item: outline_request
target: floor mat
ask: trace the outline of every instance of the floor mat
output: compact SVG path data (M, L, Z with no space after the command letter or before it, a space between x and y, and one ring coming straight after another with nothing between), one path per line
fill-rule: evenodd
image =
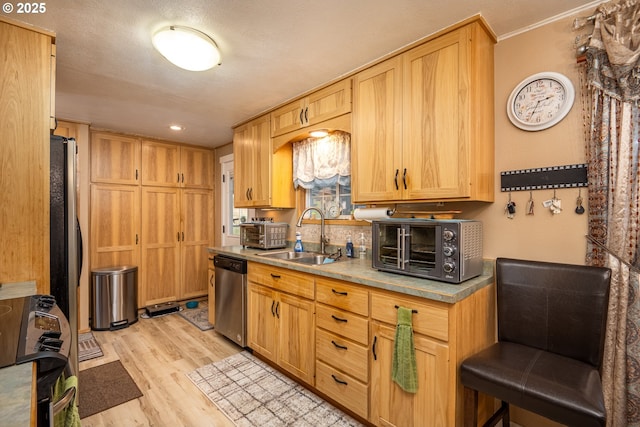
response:
M81 370L79 374L79 410L80 418L85 418L131 400L142 396L142 393L119 360L85 370Z
M208 318L208 306L206 302L200 302L198 308L191 309L181 306L182 310L178 312L179 315L187 320L193 324L201 330L206 331L214 328L214 325L210 324Z
M247 352L244 351L220 361L209 364L187 374L193 383L223 412L238 426L264 426L277 427L281 426L346 427L362 426L360 423L303 387Z
M102 350L94 336L92 332L84 333L78 335L78 361L81 362L103 356Z

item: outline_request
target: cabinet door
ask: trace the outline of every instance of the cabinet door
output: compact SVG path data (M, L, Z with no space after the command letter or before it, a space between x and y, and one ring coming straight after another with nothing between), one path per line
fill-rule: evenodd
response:
M314 313L314 302L286 294L279 294L279 304L276 308L276 315L279 319L279 351L278 365L308 384L314 385L315 336Z
M292 102L284 106L279 108L271 113L271 131L270 136L273 137L278 136L293 131L302 127L306 123L305 114L305 99L301 99Z
M142 150L141 183L147 186L164 186L177 187L180 183L180 148L178 145L144 140L141 142Z
M185 299L205 295L208 289L207 282L208 255L207 248L213 244L213 195L211 190L184 189L182 193L181 210L182 219L181 229L181 277L180 299Z
M98 183L106 183L136 185L139 184L140 158L140 141L136 138L127 137L115 134L95 132L91 136L91 147L90 151L91 163L91 181Z
M2 147L0 152L0 222L2 229L0 236L0 283L35 281L39 293L50 293L49 242L50 219L49 214L49 165L50 96L52 92L51 69L52 40L50 36L5 22L0 22L0 45L2 49L2 59L0 63L0 87L2 91L2 100L0 104L0 139Z
M250 282L248 288L248 346L256 352L275 363L277 362L277 320L275 312L276 305L275 292L269 288L254 284Z
M414 394L403 391L391 378L395 329L373 321L372 326L373 340L371 366L371 387L370 422L379 426L417 427L422 426L451 426L456 425L449 406L455 403L448 401L449 392L448 388L449 354L447 345L426 338L418 334L414 334L414 341L417 365L418 381L418 391Z
M180 207L179 192L178 188L154 187L142 187L142 236L141 240L142 260L138 295L139 299L139 306L146 306L178 299L180 272Z
M251 127L248 123L234 130L233 141L234 167L234 206L239 208L252 207L249 197L249 191L253 178L253 145L251 139Z
M213 177L214 175L213 154L212 150L189 147L181 147L180 154L180 161L181 187L194 188L213 189Z
M354 102L352 152L352 190L354 202L359 203L373 201L396 200L400 198L403 186L402 149L402 67L400 58L394 58L365 70L354 77Z
M404 166L407 170L407 189L403 198L410 199L426 199L456 197L468 197L470 192L469 171L469 134L471 125L469 108L470 90L470 80L467 51L468 47L467 30L463 28L433 40L404 54L403 139L403 152Z
M269 132L269 116L263 117L252 122L252 129L254 168L253 180L250 193L252 206L258 207L262 206L267 207L271 205L271 161L272 151L271 138Z
M90 237L91 255L90 260L91 268L131 265L139 267L140 251L139 243L140 215L140 190L137 186L91 184L91 230Z
M346 79L311 94L307 97L307 105L305 108L305 117L307 121L306 125L313 125L349 112L351 111L351 79Z
M211 325L215 325L215 269L213 265L213 257L214 256L210 255L208 265L208 302L207 300L208 308L208 320Z

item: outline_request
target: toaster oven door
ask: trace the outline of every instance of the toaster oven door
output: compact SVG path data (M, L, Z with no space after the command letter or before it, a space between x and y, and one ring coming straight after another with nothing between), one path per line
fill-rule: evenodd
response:
M416 276L437 278L441 276L442 255L441 226L437 224L427 224L423 225L412 225L407 227L407 232L408 238L406 270Z

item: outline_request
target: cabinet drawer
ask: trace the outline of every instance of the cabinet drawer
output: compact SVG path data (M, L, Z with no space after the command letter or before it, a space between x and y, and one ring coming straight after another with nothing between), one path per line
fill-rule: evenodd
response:
M418 311L412 315L412 324L414 332L433 337L444 341L448 341L448 309L444 306L440 306L434 303L413 299L397 297L396 296L372 293L372 318L393 325L397 324L397 310L395 306L401 306Z
M366 347L329 332L320 329L316 329L316 358L344 372L365 383L368 383L368 352Z
M353 314L348 312L320 304L316 304L316 324L317 326L342 336L358 342L364 345L368 345L368 319Z
M366 419L368 416L368 386L341 372L319 361L316 365L316 388L320 391L360 416Z
M364 316L368 316L369 312L369 292L363 289L339 281L322 278L316 279L316 301L325 304L355 313Z
M267 286L277 290L310 299L314 299L314 280L313 276L287 269L256 263L248 263L248 280L252 282Z

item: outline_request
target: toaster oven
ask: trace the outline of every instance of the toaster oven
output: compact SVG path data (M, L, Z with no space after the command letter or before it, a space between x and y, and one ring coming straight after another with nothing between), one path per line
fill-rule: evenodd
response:
M253 222L244 223L240 225L240 240L243 247L263 249L268 249L283 248L287 247L286 237L289 224L282 222L257 221Z

